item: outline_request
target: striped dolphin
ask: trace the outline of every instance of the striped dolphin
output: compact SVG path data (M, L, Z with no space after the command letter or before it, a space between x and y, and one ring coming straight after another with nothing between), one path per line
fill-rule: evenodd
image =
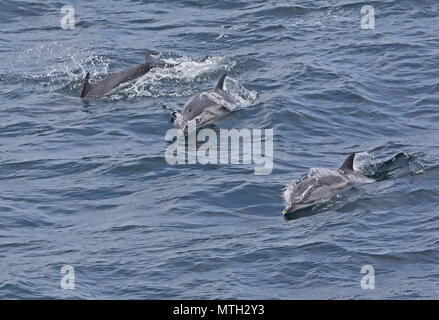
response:
M200 126L231 112L234 106L238 105L238 101L224 89L224 82L227 75L223 74L218 81L213 91L203 92L197 94L190 99L185 105L181 113L182 117L182 122L185 132L187 129L187 124L191 121L195 121L196 126Z
M342 165L338 170L321 169L315 168L311 169L307 177L296 183L292 183L286 186L283 193L283 197L287 207L283 210L283 214L287 214L305 208L310 207L320 202L327 201L339 193L350 188L359 183L370 183L376 181L354 170L353 165L355 153L351 153L346 159Z

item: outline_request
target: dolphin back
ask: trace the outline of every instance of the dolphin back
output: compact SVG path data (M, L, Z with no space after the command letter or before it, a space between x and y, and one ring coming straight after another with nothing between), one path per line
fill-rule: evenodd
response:
M80 97L82 98L89 97L99 97L104 95L121 84L132 80L141 76L145 74L149 71L154 67L165 68L173 67L173 64L169 64L163 61L157 59L153 57L149 54L145 54L145 63L111 74L104 79L92 85L90 82L90 73L88 72L85 77Z

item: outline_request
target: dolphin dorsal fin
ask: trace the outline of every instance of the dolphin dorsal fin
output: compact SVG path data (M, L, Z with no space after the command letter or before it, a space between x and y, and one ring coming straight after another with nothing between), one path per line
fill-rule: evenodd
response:
M219 90L224 91L224 81L227 75L228 74L223 74L218 81L216 86L214 90L214 91L218 91Z
M90 75L90 71L89 73L88 71L84 79L83 86L82 88L80 97L82 98L85 97L90 90L91 89L91 85L89 79Z
M342 165L339 169L340 170L354 170L353 167L353 162L355 157L355 153L351 153L346 159Z

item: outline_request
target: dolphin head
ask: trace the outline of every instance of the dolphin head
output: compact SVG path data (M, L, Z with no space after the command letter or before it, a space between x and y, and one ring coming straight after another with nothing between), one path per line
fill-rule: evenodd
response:
M317 171L310 170L309 176L295 184L291 184L287 186L284 192L284 199L287 205L283 213L285 214L313 206L319 203L327 201L340 192L350 186L348 179L336 171L328 170L321 172L317 168Z
M193 119L199 115L203 112L207 111L216 114L221 114L227 110L227 109L223 107L221 102L230 102L228 103L237 102L229 94L224 91L224 82L227 74L223 74L218 81L213 91L214 92L202 92L191 98L186 104L183 109L182 114L186 122ZM220 98L218 101L218 96ZM215 95L217 96L215 99Z
M225 113L229 110L226 108L212 97L212 94L207 92L202 92L194 97L186 103L182 111L182 116L186 122L192 120L198 116L203 113L208 114L212 116L219 116ZM208 117L209 119L212 117Z
M201 95L197 95L192 98L186 104L183 109L182 114L183 116L185 121L189 121L193 119L205 110L208 105L207 101L201 98Z
M310 203L307 204L303 203L293 203L283 210L282 212L284 215L303 209L307 208L313 205Z
M314 203L312 200L312 193L314 189L315 181L311 178L306 178L296 183L291 184L286 187L283 195L284 199L287 204L285 209L281 212L284 214L292 213L292 212L312 206Z

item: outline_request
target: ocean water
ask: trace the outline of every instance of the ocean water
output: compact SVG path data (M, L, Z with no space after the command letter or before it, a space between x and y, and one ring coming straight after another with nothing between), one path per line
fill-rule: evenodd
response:
M404 0L360 1L356 0L274 1L69 1L75 10L75 28L65 30L60 27L62 1L0 1L0 299L352 299L398 299L439 298L439 110L439 3L435 0ZM254 175L254 165L169 165L165 160L166 132L175 127L164 105L177 111L195 93L212 89L223 72L257 95L255 101L214 123L209 128L257 128L274 130L274 161L271 175ZM328 203L285 218L282 214L282 187L305 176L311 167L337 169L350 152L362 152L357 166L378 181L351 189ZM181 64L172 70L156 70L85 107L78 97L86 71L91 71L93 81L143 61L145 51ZM362 7L371 4L375 10L375 29L361 29ZM370 264L375 270L375 289L363 289L361 269ZM74 267L75 289L63 289L61 268L66 265Z

